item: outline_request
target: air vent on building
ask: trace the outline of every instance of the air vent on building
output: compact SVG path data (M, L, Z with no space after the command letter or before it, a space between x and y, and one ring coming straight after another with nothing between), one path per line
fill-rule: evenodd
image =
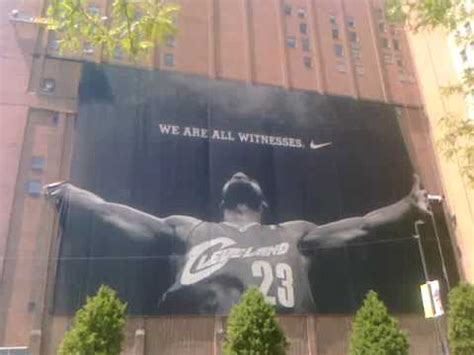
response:
M46 93L53 93L55 89L55 80L51 78L45 78L41 81L40 88L41 92Z

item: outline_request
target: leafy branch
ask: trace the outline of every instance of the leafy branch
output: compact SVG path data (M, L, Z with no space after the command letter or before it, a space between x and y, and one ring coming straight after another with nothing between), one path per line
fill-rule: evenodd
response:
M85 42L95 47L102 47L108 56L116 49L121 49L134 60L145 54L168 37L176 34L177 30L175 23L176 17L179 12L179 6L159 0L114 0L111 5L109 16L102 15L97 11L93 11L88 5L86 0L52 0L46 14L47 29L58 32L60 49L62 53L67 51L74 52L80 50Z
M469 50L474 51L474 28L470 28L474 21L474 11L467 6L465 0L386 0L386 14L389 21L402 24L415 32L426 29L442 28L453 35L461 56L466 56ZM456 159L460 166L460 172L474 188L474 121L467 116L459 117L448 114L440 119L440 127L443 133L437 144L446 158L452 160ZM464 96L468 111L474 109L472 105L474 98L474 67L465 65L459 82L440 89L444 95L453 95L458 94Z

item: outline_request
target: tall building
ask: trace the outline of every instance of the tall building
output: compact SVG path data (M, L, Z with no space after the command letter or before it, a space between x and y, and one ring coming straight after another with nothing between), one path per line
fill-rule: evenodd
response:
M37 0L1 2L1 73L0 160L2 196L0 210L0 346L17 349L19 354L25 346L33 354L53 354L71 322L71 314L58 312L53 304L61 247L57 213L42 197L42 186L50 182L69 179L79 144L74 138L82 116L79 92L90 89L90 82L98 83L96 95L105 95L108 89L94 74L92 63L111 71L138 69L144 82L155 74L167 81L168 75L188 78L207 87L218 87L222 81L223 90L257 90L284 92L299 97L329 97L336 102L348 102L369 112L376 106L387 107L394 112L412 165L428 191L435 195L451 194L449 183L443 185L438 172L438 161L434 151L429 122L425 114L412 55L405 30L385 20L382 0L178 0L181 8L177 23L180 32L137 63L130 61L119 48L108 58L103 50L84 43L82 53L61 53L57 36L34 23L34 18L44 13L47 3ZM124 349L125 354L219 354L224 337L225 316L160 316L137 314L128 319ZM322 314L302 314L282 316L282 325L291 341L290 352L296 354L343 354L347 352L351 315L333 310ZM399 311L399 318L403 327L409 331L413 353L432 354L439 350L433 320L426 320L418 313ZM99 0L90 3L90 11L105 14L109 1ZM464 254L459 266L468 276L470 267ZM123 87L137 88L140 83L124 80ZM449 214L440 206L436 206L439 219ZM450 249L449 239L443 241L443 250ZM297 120L296 110L290 110Z
M457 46L453 36L439 29L435 31L420 32L416 34L410 34L410 41L415 60L423 101L423 106L429 120L435 142L439 141L445 132L440 121L443 117L450 116L457 119L472 118L472 98L466 98L459 94L449 95L444 94L442 89L460 81L464 70L474 65L474 58L472 54L472 48L461 49ZM474 278L474 247L472 237L474 230L474 219L473 215L474 201L474 192L467 178L460 173L465 163L458 156L448 160L442 153L437 144L434 144L438 151L437 155L440 166L440 175L442 179L449 213L452 220L453 233L459 253L460 270L464 271L464 276L468 281L472 282ZM461 30L470 32L470 24L466 24Z

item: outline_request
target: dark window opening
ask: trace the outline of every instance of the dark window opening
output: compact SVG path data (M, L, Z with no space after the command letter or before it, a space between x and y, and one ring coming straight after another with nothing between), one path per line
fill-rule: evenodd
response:
M164 56L164 63L166 66L173 67L175 63L174 62L174 55L171 53L165 53Z
M298 17L303 18L307 17L306 16L306 10L302 8L299 8L298 11Z
M303 51L308 52L309 52L311 48L310 47L310 42L308 38L302 38L302 47Z
M394 50L399 51L401 50L400 43L398 40L394 39L393 38L392 42Z
M313 64L312 62L312 58L310 57L304 57L303 62L304 60L304 64L306 68L312 68Z
M33 180L35 181L29 181L27 184L27 192L30 196L34 197L38 197L42 195L43 187L41 181Z
M307 34L308 28L306 23L300 23L299 28L301 33L303 34Z
M287 40L287 46L290 48L296 48L296 38L294 37L288 37Z
M43 93L53 93L55 89L55 80L51 78L44 78L41 83L40 88Z
M283 9L283 10L286 16L287 15L291 15L292 9L292 8L290 4L284 4Z
M31 160L31 169L37 171L42 171L44 170L45 162L45 158L41 156L33 156Z
M349 38L350 42L357 43L358 41L358 37L356 32L350 31L349 32Z
M334 47L334 52L336 56L341 58L344 57L344 51L343 46L339 44L335 44Z
M356 25L354 18L350 17L349 17L347 21L348 27L352 29L353 29L357 26Z
M337 29L332 29L332 38L335 39L339 39L339 30Z

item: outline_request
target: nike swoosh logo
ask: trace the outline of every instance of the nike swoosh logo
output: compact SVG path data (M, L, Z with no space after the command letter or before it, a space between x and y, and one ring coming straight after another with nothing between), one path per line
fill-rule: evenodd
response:
M315 144L311 139L310 146L310 148L314 150L317 149L322 148L328 146L332 144L332 142L323 143L319 144Z

